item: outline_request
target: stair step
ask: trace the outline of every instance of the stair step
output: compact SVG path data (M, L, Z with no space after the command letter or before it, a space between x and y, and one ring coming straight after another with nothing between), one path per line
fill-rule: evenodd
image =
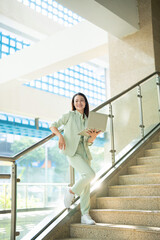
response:
M100 209L123 209L127 210L131 209L142 210L160 210L160 197L158 196L133 196L129 197L103 197L97 198L97 208Z
M152 147L153 149L160 148L160 141L152 143Z
M109 209L93 209L89 211L91 216L97 223L104 223L121 224L134 225L149 226L156 227L160 227L160 211L158 210L129 210Z
M136 176L134 175L125 175L119 176L119 184L121 185L125 185L142 184L160 184L160 173L147 173L143 174L136 174Z
M117 196L160 196L160 184L149 184L147 185L122 185L110 186L109 189L109 195L110 197Z
M152 166L155 165L160 164L160 156L151 156L147 157L143 157L137 158L137 164L140 165L144 165L147 164L145 165L152 164Z
M139 226L129 225L108 224L102 223L97 224L95 225L74 224L71 224L70 229L70 233L71 237L80 238L85 238L96 239L100 240L102 237L102 239L113 240L159 240L160 238L160 228L156 227Z
M160 156L160 149L147 149L149 150L145 150L145 156Z
M153 166L150 164L146 165L140 165L130 166L128 169L128 174L134 174L149 173L160 173L160 164L155 165Z

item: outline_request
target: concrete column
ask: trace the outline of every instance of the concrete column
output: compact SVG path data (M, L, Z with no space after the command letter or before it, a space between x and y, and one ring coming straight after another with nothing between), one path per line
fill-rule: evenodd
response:
M160 18L158 14L158 10L157 6L160 5L159 1L143 0L138 0L139 20L140 30L133 34L125 37L121 39L119 39L110 34L108 39L109 55L109 60L110 82L110 88L111 96L114 96L135 83L153 72L157 69L156 65L159 65L160 60L155 52L158 46L160 50L159 39L157 42L157 38L160 39L160 34L156 27L160 28L159 27L158 22ZM154 27L152 27L152 11L156 14L153 18ZM152 2L154 2L153 6L153 11L151 5ZM156 59L156 64L154 63Z
M155 69L158 71L160 71L160 13L159 15L160 7L160 1L158 0L152 0L151 2L152 18L153 37L154 53L155 65Z

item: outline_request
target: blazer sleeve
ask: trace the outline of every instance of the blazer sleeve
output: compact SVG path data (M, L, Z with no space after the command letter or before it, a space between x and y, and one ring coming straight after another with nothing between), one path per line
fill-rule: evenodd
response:
M59 120L52 123L49 128L54 127L58 128L57 129L63 125L66 125L67 121L68 122L70 114L70 111L69 113L63 114L61 118Z

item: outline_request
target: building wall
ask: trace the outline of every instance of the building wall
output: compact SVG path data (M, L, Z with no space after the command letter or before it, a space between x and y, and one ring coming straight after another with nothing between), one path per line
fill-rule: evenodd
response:
M152 23L151 4L151 0L138 0L140 30L134 34L127 36L123 39L119 39L111 35L109 35L108 45L109 49L109 60L110 82L110 86L111 96L113 96L128 88L129 87L150 74L155 71L154 51L153 34Z

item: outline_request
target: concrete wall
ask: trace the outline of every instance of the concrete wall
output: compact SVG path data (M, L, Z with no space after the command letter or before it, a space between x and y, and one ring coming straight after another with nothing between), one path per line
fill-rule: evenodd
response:
M134 34L133 34L122 39L119 39L109 34L108 46L109 44L109 59L110 79L110 83L111 97L119 93L145 77L155 71L154 55L153 38L152 26L151 11L151 0L139 0L138 3L139 8L140 30Z
M155 64L155 69L158 71L160 71L160 29L159 31L160 27L160 13L159 15L160 7L160 1L158 0L153 0L151 1L152 17L153 33L154 52Z

